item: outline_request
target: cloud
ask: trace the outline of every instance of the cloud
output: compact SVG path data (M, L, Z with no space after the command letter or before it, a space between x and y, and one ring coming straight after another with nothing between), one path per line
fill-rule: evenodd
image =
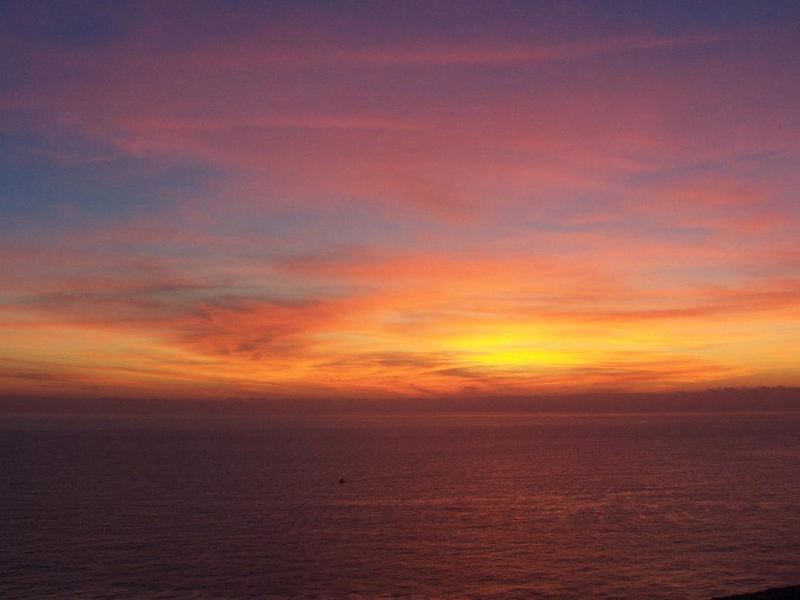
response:
M204 69L211 67L223 67L240 69L244 66L278 66L284 68L292 68L325 65L377 65L382 67L417 66L493 66L510 64L571 61L612 54L713 44L738 39L742 35L711 34L668 36L637 35L602 39L591 42L577 42L547 45L480 44L429 44L399 45L365 49L355 49L336 47L305 48L294 50L271 50L260 45L248 44L228 53L198 53L190 56L193 63Z

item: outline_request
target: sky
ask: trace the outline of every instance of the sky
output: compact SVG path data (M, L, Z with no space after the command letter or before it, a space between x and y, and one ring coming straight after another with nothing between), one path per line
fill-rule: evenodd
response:
M723 386L800 385L800 34L800 3L779 1L413 2L199 2L86 2L8 1L0 3L0 393L6 396L216 398L420 398L572 392L689 390Z

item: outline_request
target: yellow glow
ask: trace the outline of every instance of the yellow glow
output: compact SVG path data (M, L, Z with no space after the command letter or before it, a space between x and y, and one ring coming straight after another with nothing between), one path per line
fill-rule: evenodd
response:
M546 366L555 366L569 364L582 364L586 360L574 352L558 348L555 342L542 337L536 339L532 336L517 334L487 334L482 335L454 338L445 343L444 350L463 353L465 359L469 362L481 365L496 366L523 366L527 365Z

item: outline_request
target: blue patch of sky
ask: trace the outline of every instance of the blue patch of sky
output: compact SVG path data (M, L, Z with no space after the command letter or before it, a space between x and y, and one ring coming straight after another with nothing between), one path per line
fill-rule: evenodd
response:
M800 17L800 4L794 0L772 0L765 2L755 2L751 0L705 0L701 2L694 0L674 0L667 2L660 0L595 0L585 5L598 14L604 16L609 23L624 26L632 26L648 24L663 33L685 31L688 27L725 30L740 29L749 29L767 24L785 22L784 19Z
M204 164L188 162L165 162L122 154L110 148L72 139L68 146L54 147L34 137L0 134L0 205L5 216L34 221L52 219L58 212L73 211L89 219L123 218L130 215L168 205L172 202L200 193L219 173Z
M49 2L10 2L0 3L0 35L5 35L15 39L33 42L46 42L49 46L76 47L92 47L104 44L124 34L130 26L130 14L126 7L131 7L131 3L119 2L109 2L102 0L63 2L54 0Z
M53 1L36 3L14 2L0 3L0 16L8 25L0 30L18 36L21 29L28 29L26 36L56 44L94 46L127 34L157 19L170 44L179 44L196 37L222 39L255 33L276 23L294 25L293 29L307 32L306 39L326 36L325 30L353 44L385 43L432 40L472 40L483 37L513 41L579 36L584 39L600 34L643 29L659 34L681 33L688 30L741 29L782 22L800 16L800 4L792 0L757 2L750 0L672 0L596 0L570 3L493 0L453 6L448 3L344 2L329 3L307 0L275 1L264 3L236 0L226 2L161 4L125 1L89 0L71 2ZM292 43L292 35L278 27L272 30L273 36Z

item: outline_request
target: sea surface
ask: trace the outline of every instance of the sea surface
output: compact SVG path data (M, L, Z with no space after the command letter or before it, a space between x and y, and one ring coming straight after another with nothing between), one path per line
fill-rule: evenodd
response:
M0 418L0 597L45 599L130 598L441 598L703 598L800 583L800 414L606 415L481 414L361 415L316 417L87 417L9 416Z

